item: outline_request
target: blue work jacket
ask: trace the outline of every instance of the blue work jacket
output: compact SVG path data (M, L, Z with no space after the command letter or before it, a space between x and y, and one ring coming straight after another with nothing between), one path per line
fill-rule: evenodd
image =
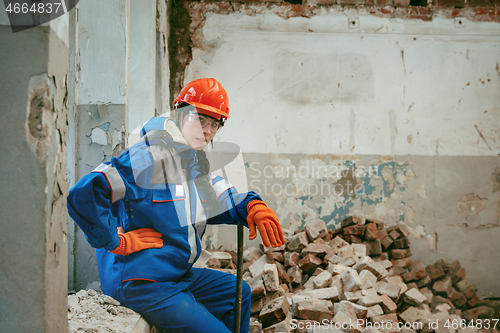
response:
M141 140L118 157L102 164L89 174L81 178L70 191L68 198L68 209L70 215L83 231L90 245L97 249L97 258L102 291L113 296L119 295L121 282L137 280L157 282L170 282L173 294L183 289L190 279L189 271L201 253L201 241L207 224L233 224L240 223L248 227L246 219L248 214L246 207L251 200L262 200L255 192L238 193L235 188L220 176L210 179L220 204L216 212L206 212L203 208L205 194L195 186L195 180L200 174L197 161L197 151L190 148L173 121L164 117L154 117L143 127L141 134ZM116 228L121 226L124 232L142 228L153 228L163 235L163 247L158 249L148 249L124 256L110 253L120 244Z

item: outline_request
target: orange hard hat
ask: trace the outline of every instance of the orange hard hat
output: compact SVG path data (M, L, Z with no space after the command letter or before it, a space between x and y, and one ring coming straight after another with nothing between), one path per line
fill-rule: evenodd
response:
M218 119L221 115L224 120L229 117L229 102L227 94L225 90L217 80L212 78L202 78L190 82L183 87L178 96L174 101L174 106L177 108L180 104L184 102L194 106L203 110L203 113Z

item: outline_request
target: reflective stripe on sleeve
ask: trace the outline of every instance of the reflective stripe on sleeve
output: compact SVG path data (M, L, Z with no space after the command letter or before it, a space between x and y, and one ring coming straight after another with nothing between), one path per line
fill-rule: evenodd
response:
M216 193L217 198L219 198L222 193L223 193L234 186L224 179L223 179L212 185Z
M113 203L124 198L126 192L126 188L122 178L121 177L116 168L108 164L102 163L95 169L91 172L98 172L104 174L105 177L111 189L111 203Z

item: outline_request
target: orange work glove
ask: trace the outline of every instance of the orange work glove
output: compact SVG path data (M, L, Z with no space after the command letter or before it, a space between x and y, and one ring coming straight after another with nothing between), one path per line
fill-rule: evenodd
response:
M142 228L124 233L122 228L118 226L118 234L120 239L120 243L116 249L110 252L117 255L128 255L145 249L154 248L161 248L163 245L162 234L158 232L151 228Z
M268 247L269 246L278 247L285 244L285 238L281 226L275 213L263 202L259 200L253 200L248 203L247 208L248 213L247 220L249 228L249 240L256 238L256 225L262 238L264 246Z

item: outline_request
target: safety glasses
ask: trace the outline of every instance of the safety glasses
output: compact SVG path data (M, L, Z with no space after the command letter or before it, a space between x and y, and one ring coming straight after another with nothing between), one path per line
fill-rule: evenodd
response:
M218 121L208 116L203 115L198 113L194 111L189 111L188 116L188 121L200 128L203 128L208 125L210 129L211 132L214 133L220 128L220 121Z

